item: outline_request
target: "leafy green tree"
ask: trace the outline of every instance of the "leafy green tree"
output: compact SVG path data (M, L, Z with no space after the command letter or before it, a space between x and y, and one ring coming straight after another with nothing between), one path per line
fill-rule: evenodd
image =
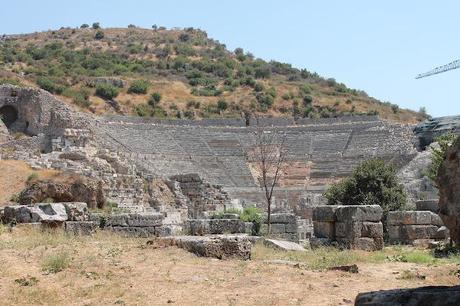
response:
M431 146L430 150L432 154L431 157L431 163L426 172L426 174L431 181L432 181L433 185L437 187L437 177L439 169L445 157L447 151L452 145L459 136L453 133L452 133L449 133L439 136L434 139L438 146Z
M80 28L85 29L85 28L89 28L89 25L85 23L86 24L82 24L80 27Z
M95 22L92 24L92 28L95 29L100 29L101 27L99 22Z
M118 94L119 93L117 88L109 84L98 84L96 87L96 95L104 99L106 99L110 100L116 97Z
M371 159L363 162L355 168L351 176L346 178L339 182L331 185L328 190L324 193L329 205L380 205L384 211L385 215L389 211L399 210L404 208L406 204L406 195L396 176L396 171L392 166L386 165L384 161L380 159Z

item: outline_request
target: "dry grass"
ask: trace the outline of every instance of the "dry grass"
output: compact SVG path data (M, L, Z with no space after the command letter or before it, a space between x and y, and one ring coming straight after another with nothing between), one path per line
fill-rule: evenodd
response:
M128 239L103 232L96 233L94 237L74 237L55 232L42 233L22 226L16 228L11 232L0 226L0 294L3 305L162 305L170 303L177 305L337 305L347 300L352 301L358 292L380 289L440 284L450 285L458 283L458 277L449 272L460 268L449 261L440 261L430 266L405 262L394 262L374 258L374 253L328 250L302 253L284 253L259 246L255 247L252 260L246 262L235 260L224 261L197 257L183 250L174 248L155 249L146 245L146 239ZM356 274L324 270L324 263L332 264L358 263L360 273ZM311 266L297 267L270 263L266 260L285 258L311 264ZM53 259L54 265L61 268L50 274L43 266L50 258L62 256L66 253L66 264L61 266L62 259ZM404 271L425 275L427 279L400 277L409 273ZM400 250L390 249L383 252L391 254Z
M0 205L5 204L10 201L11 197L18 193L25 188L27 182L33 179L53 179L60 175L56 170L34 170L29 167L24 161L12 160L0 160L0 173L2 174L0 177Z

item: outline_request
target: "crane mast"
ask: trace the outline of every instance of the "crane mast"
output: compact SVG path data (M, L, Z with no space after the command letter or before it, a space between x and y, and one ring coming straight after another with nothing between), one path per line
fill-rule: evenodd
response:
M418 79L441 73L455 69L459 68L460 66L460 60L456 60L452 62L442 66L437 67L429 71L424 73L419 74L414 78Z

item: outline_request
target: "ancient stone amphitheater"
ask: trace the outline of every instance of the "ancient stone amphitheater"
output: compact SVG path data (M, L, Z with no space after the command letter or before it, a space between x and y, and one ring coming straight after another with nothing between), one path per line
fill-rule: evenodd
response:
M52 168L75 173L101 180L107 198L119 206L135 211L169 212L170 222L179 224L186 218L197 218L209 212L225 208L255 205L263 206L263 195L246 154L254 145L254 130L262 128L285 135L289 156L289 165L274 193L275 211L289 211L306 220L311 220L313 206L322 203L322 193L327 185L351 173L353 167L363 160L373 157L380 157L403 169L410 166L417 154L417 140L413 132L414 126L396 124L383 121L375 116L361 116L321 119L268 118L259 120L231 119L212 119L196 121L182 120L159 120L120 116L96 117L74 111L44 91L3 85L0 89L0 111L4 124L0 129L0 150L2 159L23 159L35 168ZM28 136L17 139L11 135L19 132Z

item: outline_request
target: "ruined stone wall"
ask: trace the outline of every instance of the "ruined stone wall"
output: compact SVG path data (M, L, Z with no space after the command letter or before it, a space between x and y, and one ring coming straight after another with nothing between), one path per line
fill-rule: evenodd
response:
M448 232L439 215L430 211L395 211L393 212L389 212L387 219L387 226L389 237L389 242L394 243L411 244L415 245L420 244L426 244L428 240L445 240L448 236Z
M313 217L314 235L316 239L312 239L312 247L316 244L331 244L335 243L341 246L353 249L359 249L371 251L382 249L384 244L383 237L383 225L381 221L383 212L380 206L376 205L362 205L336 206L329 205L315 207L313 211Z

